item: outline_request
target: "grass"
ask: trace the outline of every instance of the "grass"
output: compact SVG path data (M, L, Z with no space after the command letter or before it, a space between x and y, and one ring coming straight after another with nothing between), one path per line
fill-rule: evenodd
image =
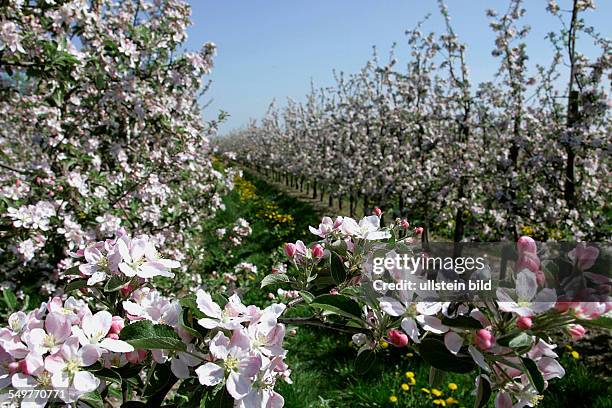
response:
M428 383L429 369L410 348L396 349L392 347L380 351L376 365L364 375L360 376L353 371L353 364L357 350L350 345L350 336L308 327L297 327L295 335L286 337L287 361L292 370L291 378L294 384L278 384L276 388L284 397L288 408L354 407L358 408L381 407L431 407L442 406L441 399L447 407L473 407L474 375L447 374L439 389L441 396L434 396ZM308 225L317 225L322 215L314 206L280 190L278 185L273 185L249 173L245 173L244 179L254 187L254 196L247 201L242 200L238 190L225 197L226 210L219 213L210 223L209 228L224 227L231 224L239 217L247 218L253 229L253 234L245 240L242 246L232 250L231 258L214 236L206 238L213 260L222 255L226 258L225 264L208 263L207 270L229 268L242 260L257 264L260 269L258 280L267 274L272 265L282 259L282 246L284 242L301 239L308 243L312 238L308 232ZM612 407L609 392L610 386L609 381L595 376L589 367L585 366L582 360L575 360L566 352L561 360L568 374L561 380L552 380L538 407ZM292 225L279 224L262 217L260 208L266 203L273 203L278 213L292 216ZM262 305L269 304L265 294L254 281L245 293L245 302ZM406 377L405 372L414 372L415 385ZM448 383L456 383L457 389L451 392ZM406 392L402 388L402 383L410 386ZM391 396L398 398L395 402L390 401ZM456 402L446 403L452 397ZM423 392L421 388L427 389L429 393ZM493 406L492 398L488 406Z

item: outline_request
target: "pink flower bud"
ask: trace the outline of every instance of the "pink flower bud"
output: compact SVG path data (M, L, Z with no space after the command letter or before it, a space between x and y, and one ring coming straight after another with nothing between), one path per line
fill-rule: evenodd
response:
M524 253L520 255L518 260L516 264L516 268L517 272L527 269L534 273L538 273L540 266L540 262L539 258L536 254L532 253Z
M275 297L276 296L272 293L268 293L267 297L269 298L267 299L273 300Z
M10 362L7 367L9 372L9 374L13 374L19 371L20 369L20 363L18 362ZM21 360L24 361L26 360Z
M537 250L537 246L535 241L530 237L526 236L523 236L518 239L517 244L517 249L519 253L519 255L522 254L527 253L536 254Z
M416 227L415 229L414 227L414 232L416 235L420 235L424 232L424 228L422 227Z
M312 253L315 258L320 258L324 256L324 252L323 247L319 244L315 244L312 249Z
M138 364L143 361L144 361L147 355L147 351L142 349L139 349L132 352L126 353L126 358L130 363L134 364Z
M409 340L407 335L401 331L396 329L392 329L394 330L389 331L388 335L389 341L392 344L396 347L400 348L405 346L407 345Z
M410 226L410 224L408 220L404 219L402 220L401 221L401 227L405 229L408 229Z
M337 289L338 288L335 288L331 289L329 293L332 295L338 295L339 293Z
M119 316L113 316L112 318L112 322L110 330L110 333L119 334L124 327L125 325L123 318Z
M120 290L121 294L125 297L128 297L132 291L133 291L136 289L131 283L126 286L121 288Z
M380 208L376 207L374 209L374 214L379 217L382 215L382 210Z
M586 330L584 327L579 324L570 325L568 331L574 341L577 341L584 337Z
M27 361L25 359L18 362L18 371L19 371L26 375L30 375L31 374L28 369L27 365Z
M489 330L485 329L481 329L476 331L474 335L474 341L477 347L483 350L486 350L491 348L493 341L493 335Z
M335 221L334 220L333 228L335 229L339 228L342 225L343 221L342 217L337 217Z
M291 336L295 336L297 335L297 331L296 329L292 329L289 331L289 335Z
M533 323L532 324L532 319L529 317L520 317L517 321L517 327L523 330L527 330L531 328Z
M277 268L272 268L271 272L273 273L271 274L277 274L281 271Z
M287 256L291 258L293 258L295 255L297 251L297 248L295 244L291 243L286 243L284 246L284 251Z
M106 337L110 339L117 340L119 340L119 335L116 333L108 333Z

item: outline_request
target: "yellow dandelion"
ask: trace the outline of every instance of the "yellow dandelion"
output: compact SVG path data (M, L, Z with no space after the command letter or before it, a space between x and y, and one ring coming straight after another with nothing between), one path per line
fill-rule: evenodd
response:
M577 359L579 359L580 358L580 354L576 351L572 351L571 354L572 358Z
M410 352L405 355L409 358L411 358L415 355L414 354Z
M438 405L444 407L446 406L446 404L445 400L441 399L434 399L432 402L436 405Z
M389 401L394 404L398 402L398 400L397 396L393 395L392 394L389 398Z
M433 388L431 391L431 392L434 396L439 397L443 394L442 393L440 390Z
M381 348L385 349L388 348L389 344L385 341L382 341L380 345L381 347Z
M421 388L421 390L423 393L430 394L430 393L429 389L425 388Z
M415 377L415 373L411 371L409 371L405 373L406 378L413 378Z
M459 402L459 401L452 397L448 397L445 401L447 405L451 405L458 404Z
M458 389L458 388L457 384L453 383L449 383L448 386L448 388L452 391L454 391Z
M408 380L410 385L415 385L416 383L416 382L415 378L409 378Z
M410 388L408 384L404 383L400 385L402 386L401 387L403 391L408 391Z

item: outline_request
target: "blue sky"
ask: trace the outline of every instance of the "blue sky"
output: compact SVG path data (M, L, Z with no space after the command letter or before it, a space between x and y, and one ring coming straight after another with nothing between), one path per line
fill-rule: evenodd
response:
M386 58L392 43L398 42L397 58L402 65L408 58L404 31L412 27L428 13L433 14L425 28L442 33L443 25L435 0L196 0L192 0L192 25L188 31L187 49L198 50L203 42L215 42L218 48L214 69L210 77L214 82L204 101L213 100L203 114L206 119L214 118L221 109L227 111L231 117L220 127L220 133L242 126L251 118L261 118L273 98L281 106L288 96L301 101L309 90L311 78L318 87L333 84L332 69L349 73L357 72L372 55L372 46L377 46L380 56ZM484 12L488 8L505 11L508 3L504 0L448 0L447 4L450 10L455 31L468 46L468 60L473 81L489 80L497 68L497 60L489 55L494 41ZM525 22L533 27L527 44L532 63L546 63L552 53L544 37L546 33L559 27L558 20L545 12L546 0L527 0L526 4L527 14ZM612 0L596 0L598 10L584 15L587 23L594 25L605 37L610 37L612 12ZM570 0L558 0L561 6L569 7Z

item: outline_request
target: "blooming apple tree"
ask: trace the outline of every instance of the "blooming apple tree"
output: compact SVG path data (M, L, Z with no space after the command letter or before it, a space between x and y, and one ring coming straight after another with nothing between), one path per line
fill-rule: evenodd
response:
M138 234L148 234L153 242L163 245L167 255L178 261L198 260L201 250L197 242L200 221L221 206L221 195L233 181L233 172L221 173L213 168L207 136L215 131L216 122L206 123L202 121L198 98L206 88L203 78L211 69L215 45L206 43L199 52L180 52L190 20L190 7L182 1L74 1L3 2L0 6L0 215L1 231L0 274L10 287L17 287L31 296L42 286L44 296L55 293L55 284L75 262L68 253L84 249L90 240L111 238L119 227L125 227ZM88 258L93 261L100 254L89 251Z
M324 189L330 196L329 202L342 206L342 200L348 197L350 215L357 213L357 201L363 201L365 215L375 206L394 210L395 216L409 215L422 223L427 237L429 229L454 240L509 238L515 240L524 232L545 239L600 239L609 237L609 222L605 215L609 200L609 163L607 150L610 145L610 43L581 17L595 8L591 1L550 1L547 10L562 21L562 29L548 34L554 57L548 66L529 64L529 27L521 21L526 12L522 0L511 0L505 12L487 11L494 39L492 55L500 65L492 80L474 83L467 61L468 51L452 27L446 6L440 1L443 33L424 32L425 21L407 32L409 55L402 65L395 55L382 62L376 53L360 72L351 75L335 74L335 86L311 92L302 104L290 101L283 110L272 106L266 117L215 141L223 151L232 152L238 161L296 186L311 188L315 197ZM594 43L590 55L580 54L577 39Z

